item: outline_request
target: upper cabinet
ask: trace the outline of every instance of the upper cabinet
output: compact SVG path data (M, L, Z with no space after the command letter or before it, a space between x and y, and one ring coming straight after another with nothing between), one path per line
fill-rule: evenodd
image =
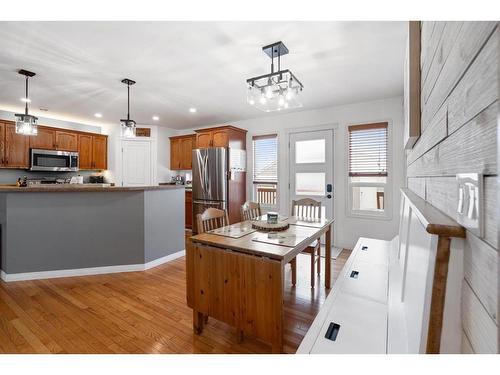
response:
M24 169L29 168L29 137L22 135L16 134L15 129L15 123L11 122L0 122L0 139L1 145L0 149L1 153L0 158L0 166L4 168L13 168Z
M195 135L188 135L182 136L170 137L170 170L190 170L192 167L192 149L194 148L195 140Z
M29 136L29 147L37 149L56 149L56 133L55 129L48 128L40 126L38 126L38 134L35 136Z
M107 136L101 135L92 135L92 149L93 165L92 169L98 169L100 170L107 169Z
M56 150L73 151L78 151L78 134L73 132L69 131L56 130Z
M93 155L92 150L93 140L93 136L89 134L79 134L78 137L79 164L79 169L86 170L90 170L93 166Z
M229 125L219 127L196 130L194 135L185 135L170 137L170 170L192 170L192 149L197 148L224 147L229 147L235 149L246 149L246 130L238 128Z
M78 134L79 170L102 170L107 169L107 136L103 135Z
M30 148L79 152L79 168L83 170L100 170L107 169L107 136L103 135L56 128L39 125L37 136L28 136L20 135L15 133L15 123L11 121L0 121L0 168L7 168L28 169L30 166Z

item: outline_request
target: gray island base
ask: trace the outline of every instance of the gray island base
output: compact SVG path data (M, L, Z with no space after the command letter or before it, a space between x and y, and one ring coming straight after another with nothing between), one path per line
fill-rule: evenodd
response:
M4 281L10 281L143 270L183 255L184 245L184 188L174 186L160 186L162 187L81 189L59 189L0 188L1 262L1 276Z

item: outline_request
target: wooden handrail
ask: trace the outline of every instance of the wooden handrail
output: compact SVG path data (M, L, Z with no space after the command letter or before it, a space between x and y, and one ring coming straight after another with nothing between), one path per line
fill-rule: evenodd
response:
M463 238L465 238L465 228L420 197L408 189L406 188L401 188L401 192L407 199L413 210L428 233L440 236Z

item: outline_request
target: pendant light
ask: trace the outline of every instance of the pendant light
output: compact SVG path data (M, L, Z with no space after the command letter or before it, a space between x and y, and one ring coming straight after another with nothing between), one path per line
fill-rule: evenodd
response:
M16 120L15 133L30 136L37 136L37 122L38 118L28 114L28 103L30 102L29 95L29 84L28 82L29 78L35 76L36 74L27 70L21 69L18 73L26 77L25 80L26 84L25 89L25 97L21 100L25 102L25 114L15 114Z
M283 42L279 41L263 47L263 52L271 58L271 73L247 79L248 90L247 93L247 100L248 104L266 112L277 111L294 108L303 107L299 99L299 94L303 89L303 85L294 75L289 69L281 70L281 57L289 53L288 49ZM277 59L277 71L275 71L275 59Z
M127 119L120 119L121 125L121 133L122 137L129 138L134 138L136 135L136 122L130 119L130 86L135 84L136 82L132 80L125 78L121 82L127 85Z

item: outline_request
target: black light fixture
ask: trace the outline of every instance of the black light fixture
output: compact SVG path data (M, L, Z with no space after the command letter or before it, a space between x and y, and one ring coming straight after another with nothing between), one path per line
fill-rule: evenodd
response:
M20 100L25 102L25 114L15 114L16 120L16 124L15 129L16 133L29 136L33 136L37 135L37 122L38 118L29 114L28 111L28 103L30 102L29 95L29 84L28 82L29 78L34 76L37 74L26 70L22 69L17 72L26 77L25 80L26 84L25 89L25 97Z
M136 82L130 79L126 78L121 81L121 82L127 85L127 119L120 119L121 125L121 133L122 137L130 138L134 138L136 135L136 122L130 119L130 86L135 84Z
M266 112L276 111L293 108L301 107L302 105L297 95L303 90L303 85L294 75L289 69L281 70L281 57L289 53L289 51L283 42L279 41L263 47L262 49L271 59L271 73L247 79L248 90L247 95L247 102L251 105ZM274 61L277 57L278 71L274 71Z

